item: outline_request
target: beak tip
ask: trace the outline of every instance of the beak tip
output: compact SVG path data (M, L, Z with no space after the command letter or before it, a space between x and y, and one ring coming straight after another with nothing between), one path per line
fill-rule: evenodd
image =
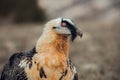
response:
M83 35L83 32L79 32L78 36L79 35L82 39Z

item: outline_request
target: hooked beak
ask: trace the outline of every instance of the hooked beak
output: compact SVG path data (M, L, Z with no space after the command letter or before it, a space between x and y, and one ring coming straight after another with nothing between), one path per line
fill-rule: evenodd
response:
M83 36L83 32L81 31L77 28L77 35L80 36L81 39Z

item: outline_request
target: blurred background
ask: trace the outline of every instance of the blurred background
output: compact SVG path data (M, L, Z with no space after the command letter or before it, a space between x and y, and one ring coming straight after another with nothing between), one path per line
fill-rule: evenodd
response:
M0 73L1 73L3 65L7 62L9 58L13 53L32 49L36 42L39 37L40 36L45 23L46 22L51 19L61 17L69 18L73 20L76 24L83 31L84 35L82 39L78 38L73 42L75 43L71 43L70 56L70 57L75 64L76 64L77 70L79 76L79 80L120 80L120 0L0 0Z

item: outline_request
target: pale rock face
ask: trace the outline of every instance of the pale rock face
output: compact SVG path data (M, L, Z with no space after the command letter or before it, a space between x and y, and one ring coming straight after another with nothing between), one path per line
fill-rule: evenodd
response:
M63 17L70 18L76 20L83 20L81 19L89 20L93 19L93 20L104 23L108 23L109 22L110 23L114 20L120 16L118 14L120 13L118 9L117 8L113 8L116 6L110 7L113 5L116 3L117 3L117 1L109 0L38 0L38 6L43 7L50 16L50 18L55 18L59 16L59 17ZM107 18L111 17L110 18L110 19ZM112 15L111 13L112 11ZM105 21L109 21L107 22ZM107 10L108 9L110 10Z
M38 0L38 5L43 7L44 8L49 12L52 13L52 12L65 7L71 4L73 4L71 3L75 0Z
M38 0L38 6L43 7L46 11L51 17L52 18L54 18L58 16L59 14L59 17L67 17L69 16L64 16L63 10L62 12L59 10L62 10L67 7L71 5L73 5L71 4L75 1L73 0ZM69 18L71 18L70 16Z

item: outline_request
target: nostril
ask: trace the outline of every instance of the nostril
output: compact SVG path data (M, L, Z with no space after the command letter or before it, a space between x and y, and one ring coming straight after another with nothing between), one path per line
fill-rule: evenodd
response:
M58 27L53 27L53 29L56 29Z

